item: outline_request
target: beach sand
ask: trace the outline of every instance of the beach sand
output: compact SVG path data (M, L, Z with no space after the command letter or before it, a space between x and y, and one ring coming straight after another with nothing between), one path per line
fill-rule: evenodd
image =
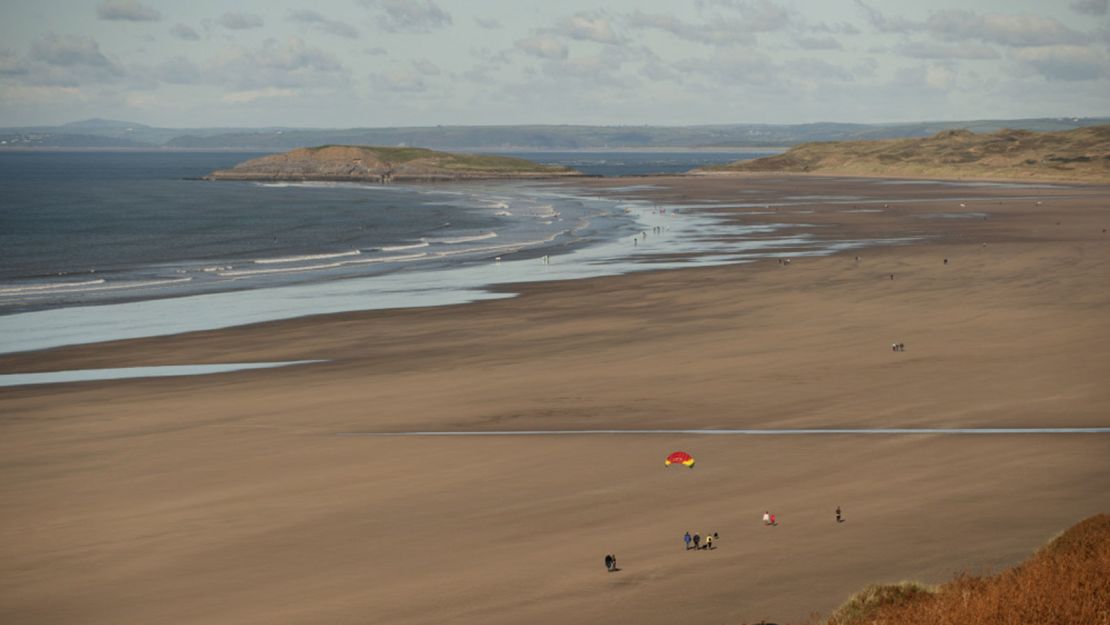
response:
M579 181L601 193L624 184L656 185L626 192L656 202L734 201L753 188L788 196L856 195L889 197L892 204L822 204L745 216L751 209L711 209L746 223L805 223L841 239L919 236L916 244L775 261L520 286L517 298L438 308L341 314L205 332L0 356L0 373L99 367L321 359L327 363L216 375L0 389L0 621L11 623L391 623L787 623L828 612L865 584L913 579L935 583L963 570L979 572L1010 566L1080 518L1110 509L1110 435L711 436L659 435L531 437L373 437L339 433L426 430L877 427L1110 427L1110 243L1107 187L1030 188L888 185L857 179L748 176ZM713 552L683 551L683 532L721 533ZM663 467L665 455L680 448L696 456L697 468ZM762 527L764 509L778 514L779 527ZM605 572L605 554L616 553L620 572ZM847 522L833 520L839 504Z

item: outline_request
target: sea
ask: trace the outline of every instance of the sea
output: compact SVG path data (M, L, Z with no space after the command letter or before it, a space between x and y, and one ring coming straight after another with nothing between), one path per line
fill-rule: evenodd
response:
M331 312L450 304L513 295L497 284L582 278L650 269L752 260L768 248L796 255L830 253L846 242L818 244L811 233L774 225L724 226L719 219L690 210L698 206L663 206L620 198L622 188L591 192L572 184L531 181L375 185L348 183L269 183L202 180L205 174L263 154L236 152L0 152L0 353L189 331ZM540 162L564 164L594 176L630 176L683 172L698 166L766 155L755 151L657 151L649 152L505 152ZM641 187L633 177L623 192Z

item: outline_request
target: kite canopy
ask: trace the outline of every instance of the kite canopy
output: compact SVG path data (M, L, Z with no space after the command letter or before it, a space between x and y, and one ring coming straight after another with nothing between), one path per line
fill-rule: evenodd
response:
M673 464L681 464L691 468L694 466L695 460L690 454L682 451L677 451L670 454L665 461L665 466L669 466Z

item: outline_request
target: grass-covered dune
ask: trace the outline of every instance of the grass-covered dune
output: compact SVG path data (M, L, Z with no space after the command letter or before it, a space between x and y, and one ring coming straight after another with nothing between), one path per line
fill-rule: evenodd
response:
M791 172L839 175L928 177L933 178L987 178L1030 179L1110 182L1110 124L1057 132L1034 132L1023 130L1002 130L987 134L976 134L966 130L946 130L926 138L805 143L779 155L700 169L693 173Z
M1023 563L996 575L980 576L963 574L940 586L932 587L912 582L869 586L852 597L826 621L824 625L1000 625L1101 624L1110 623L1110 515L1100 514L1082 521L1051 541Z
M500 156L446 153L422 148L328 145L294 150L285 153L266 156L241 163L231 169L212 172L208 178L219 180L318 181L355 181L370 182L521 178L535 178L579 176L580 172L562 166L538 164L527 160Z

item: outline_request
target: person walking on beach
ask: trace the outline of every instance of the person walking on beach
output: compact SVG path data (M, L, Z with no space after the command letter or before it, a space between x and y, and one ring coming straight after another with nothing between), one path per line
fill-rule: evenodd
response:
M699 534L695 533L693 537L693 542L694 550L698 550L699 549L700 539L701 539Z
M770 516L770 525L772 526L776 526L777 524L776 517L773 513Z
M685 549L688 550L690 549L690 545L692 540L692 538L689 532L687 531L684 536L683 538L685 545Z
M605 564L607 571L612 572L616 569L616 563L615 556L608 553L605 557Z
M843 522L841 507L837 506L835 513L837 523L839 523Z
M765 511L764 515L763 516L763 524L766 525L770 525L771 521L771 517L769 511Z
M712 535L708 535L706 538L705 550L709 550L713 549L713 541L714 539Z

